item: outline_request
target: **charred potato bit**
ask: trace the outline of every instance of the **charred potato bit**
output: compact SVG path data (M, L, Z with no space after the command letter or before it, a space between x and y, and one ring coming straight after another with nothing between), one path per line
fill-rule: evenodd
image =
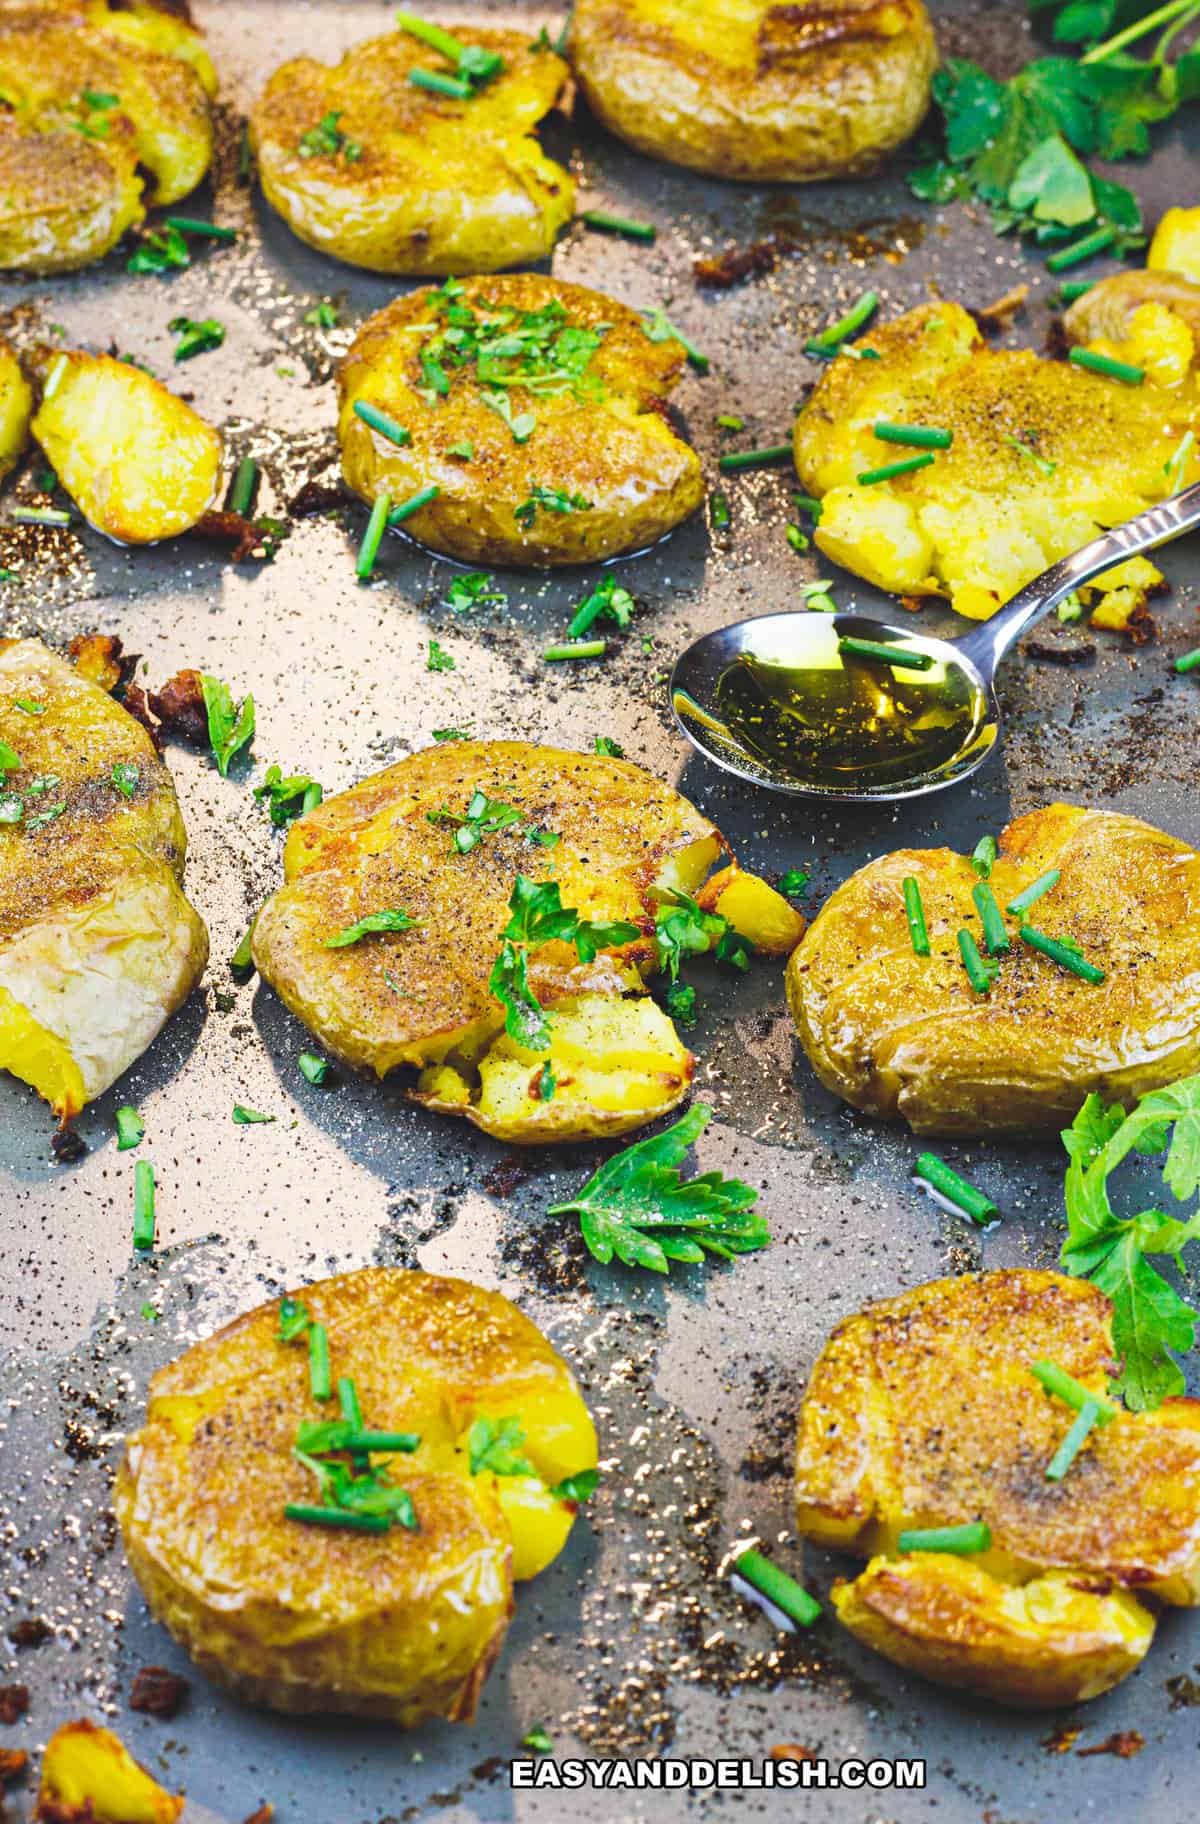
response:
M1008 1704L1050 1708L1100 1695L1133 1670L1150 1646L1156 1617L1137 1597L1190 1606L1200 1601L1200 1401L1168 1400L1153 1412L1125 1413L1094 1429L1064 1480L1049 1481L1045 1472L1076 1415L1044 1392L1030 1367L1048 1359L1104 1399L1112 1352L1111 1305L1096 1286L1049 1272L1006 1270L932 1282L868 1308L838 1325L816 1365L801 1407L795 1467L798 1528L816 1543L871 1559L861 1577L833 1588L838 1617L861 1639L899 1664L934 1680ZM899 1554L901 1532L982 1522L991 1530L991 1548L967 1559L936 1552Z
M910 596L946 594L957 611L977 620L987 618L1029 580L1097 535L1200 477L1200 454L1185 456L1182 481L1172 485L1172 462L1195 418L1194 401L1151 384L1132 386L1023 351L989 351L968 313L953 303L919 308L873 332L856 345L879 359L834 359L795 424L795 459L804 488L823 501L815 542L825 554L880 587ZM950 431L954 441L931 465L893 480L864 486L857 479L898 453L873 434L880 419ZM1096 581L1101 591L1127 583L1123 566Z
M187 531L201 519L219 488L223 446L220 434L185 403L140 367L104 355L40 349L35 361L42 384L42 399L32 423L33 432L68 494L95 529L124 544L147 544Z
M825 0L820 4L777 4L772 0L576 0L569 44L572 65L591 108L610 129L649 155L724 177L752 181L808 181L868 172L915 131L926 111L938 52L923 0Z
M352 264L380 272L429 276L492 271L545 259L573 212L574 185L567 171L543 154L533 130L557 102L568 78L567 65L549 49L531 46L526 31L449 28L466 42L502 56L505 67L486 87L465 99L430 92L409 82L411 71L440 61L421 41L400 31L359 44L332 68L305 57L283 65L271 78L251 117L252 140L266 197L302 241Z
M33 392L24 375L14 352L8 343L0 339L0 480L15 467L26 446L33 407Z
M515 743L456 742L425 750L321 805L294 825L284 851L285 884L267 901L256 921L253 943L256 966L289 1007L339 1058L382 1075L402 1065L423 1071L415 1097L511 1141L544 1142L629 1131L674 1108L686 1094L694 1064L669 1022L642 992L655 963L652 926L660 887L693 893L723 849L720 835L687 801L632 763ZM633 923L645 935L583 964L571 944L555 940L529 953L529 988L550 1014L550 1058L525 1051L504 1032L504 1010L488 989L517 873L559 884L562 905L591 920ZM475 791L520 813L520 819L460 854L444 812L461 816ZM407 911L416 926L331 949L326 940L370 914L389 908ZM559 839L548 848L530 840L530 827ZM556 1085L548 1096L541 1085L547 1060Z
M184 1809L184 1796L172 1796L135 1761L116 1735L83 1719L62 1726L51 1738L45 1749L35 1819L53 1821L72 1819L82 1824L174 1824Z
M1059 804L1023 816L1004 830L989 884L1001 909L1052 869L1062 878L1028 913L1029 921L1050 935L1071 940L1106 974L1100 985L1080 979L1033 952L1017 937L1018 919L1008 920L1013 943L987 996L976 994L963 971L956 940L961 927L980 935L980 918L971 894L978 880L969 858L947 850L900 850L866 865L833 893L790 960L786 976L789 1001L804 1050L823 1084L858 1109L882 1119L903 1118L916 1133L972 1136L1061 1128L1072 1120L1090 1092L1125 1103L1200 1070L1200 856L1186 844L1132 817ZM915 955L905 915L904 878L918 881L932 947L929 958Z
M403 522L406 531L433 548L470 564L546 566L594 561L654 543L695 510L704 494L697 454L671 428L660 408L684 369L685 351L675 339L651 340L636 312L583 287L528 273L426 289L398 300L365 323L344 361L339 375L339 433L345 479L368 502L386 493L394 508L432 484L438 495ZM408 437L399 445L365 423L355 409L360 402L391 419Z
M0 800L0 1066L30 1084L65 1122L108 1087L145 1049L197 982L208 955L206 928L180 890L187 842L171 779L146 732L119 705L35 640L11 644L0 656L0 736L21 762L4 773ZM23 713L20 701L41 703L43 714Z
M340 1711L410 1724L432 1716L468 1721L508 1628L514 1581L533 1576L560 1553L577 1507L552 1493L557 1484L597 1465L596 1433L570 1370L534 1325L505 1298L463 1281L396 1269L369 1269L309 1285L299 1296L313 1321L327 1328L333 1378L351 1377L368 1429L419 1435L415 1453L371 1460L411 1495L418 1525L369 1534L310 1526L285 1517L284 1505L317 1500L312 1473L292 1455L300 1422L330 1416L311 1397L307 1349L279 1342L279 1303L262 1306L190 1350L151 1381L146 1423L130 1441L116 1487L116 1510L131 1567L153 1611L207 1672L249 1700L287 1712ZM472 1457L467 1440L479 1419L518 1421L520 1466L507 1475Z

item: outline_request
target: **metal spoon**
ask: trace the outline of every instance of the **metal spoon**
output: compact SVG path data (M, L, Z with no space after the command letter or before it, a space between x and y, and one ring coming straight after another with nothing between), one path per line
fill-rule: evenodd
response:
M891 801L935 792L972 775L996 747L1002 730L993 681L1001 659L1018 638L1077 589L1108 569L1200 527L1199 483L1092 541L1023 588L995 615L956 641L939 640L854 614L787 612L752 618L703 636L685 651L674 668L671 685L672 708L685 735L701 753L731 773L778 791L845 802ZM895 660L858 656L841 645L847 638L878 643L896 652Z

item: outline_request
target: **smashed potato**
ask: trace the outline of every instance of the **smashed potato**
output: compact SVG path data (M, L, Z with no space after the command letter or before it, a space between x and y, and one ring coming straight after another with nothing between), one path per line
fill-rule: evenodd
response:
M115 1490L115 1507L130 1565L153 1611L207 1673L251 1701L289 1712L344 1711L410 1725L433 1716L468 1721L508 1628L515 1578L533 1575L562 1550L578 1504L557 1487L597 1465L596 1433L571 1372L539 1330L505 1298L464 1281L397 1269L365 1269L303 1288L301 1313L327 1329L333 1387L349 1377L367 1430L416 1436L415 1450L369 1455L370 1469L411 1496L414 1522L367 1533L306 1523L284 1515L285 1504L328 1501L328 1484L293 1455L300 1423L338 1417L337 1404L314 1401L305 1341L282 1342L279 1302L264 1305L186 1352L151 1381L145 1424L129 1441ZM506 1449L485 1451L475 1426L506 1433Z
M512 1141L542 1142L626 1132L677 1106L686 1093L694 1064L669 1022L644 996L644 981L654 968L653 920L663 888L693 893L725 846L718 832L686 800L632 763L517 743L456 742L424 750L326 802L293 825L284 853L285 884L266 902L255 924L252 950L259 970L288 1006L338 1057L381 1076L402 1065L422 1070L415 1097ZM528 953L528 988L549 1011L550 1053L528 1053L505 1032L505 1009L489 987L518 874L558 885L562 905L590 920L629 923L641 934L629 944L603 947L586 963L567 940L540 943ZM461 853L454 835L476 793L516 818ZM327 940L382 910L402 910L418 923L331 948Z
M979 881L969 858L945 849L903 850L881 857L855 873L829 899L789 961L786 991L802 1045L822 1084L856 1108L881 1119L903 1118L916 1133L977 1135L1063 1128L1092 1091L1125 1104L1200 1069L1200 856L1186 844L1133 817L1058 804L1022 816L1004 830L989 884L1001 909L1053 869L1061 877L1023 916L1048 936L1075 942L1106 977L1099 985L1071 974L1021 941L1016 916L1006 918L1012 944L986 997L975 993L962 966L956 934L965 927L984 946L973 890ZM933 954L917 956L908 929L903 891L906 876L918 881Z
M722 177L756 181L803 181L858 174L871 170L916 130L927 109L938 50L923 0L828 0L820 6L776 4L776 0L576 0L569 42L569 57L590 107L615 133L649 155Z
M915 310L869 334L856 345L879 359L834 359L795 423L795 465L806 488L823 501L815 542L829 557L882 588L909 595L946 594L957 611L974 619L987 619L1024 584L1098 534L1200 478L1200 449L1186 441L1196 415L1190 396L1148 384L1135 387L1024 351L990 350L964 309L942 302ZM897 449L873 435L880 420L949 430L955 441L927 467L866 487L857 477L896 458Z
M801 1408L795 1464L797 1528L819 1544L871 1559L862 1576L834 1587L835 1612L854 1634L897 1663L941 1683L1017 1706L1050 1707L1085 1700L1108 1690L1140 1662L1152 1641L1156 1617L1138 1598L1191 1606L1200 1601L1200 1401L1169 1399L1153 1412L1125 1413L1094 1429L1062 1481L1048 1481L1045 1472L1076 1415L1045 1392L1030 1368L1047 1359L1104 1399L1112 1353L1111 1304L1093 1284L1050 1272L1003 1270L932 1282L867 1308L838 1325L813 1370ZM991 1548L969 1557L899 1551L901 1532L981 1522L991 1530Z
M208 933L181 890L186 838L171 778L145 729L100 689L35 640L21 640L0 651L0 737L19 761L0 781L0 1067L32 1086L66 1122L110 1085L140 1056L196 983L207 959ZM21 709L21 703L41 704L41 714Z
M567 65L546 45L530 44L528 32L471 27L451 28L460 41L504 57L504 70L467 99L430 92L409 82L413 69L450 69L439 54L402 30L356 45L332 68L305 57L277 69L250 117L252 141L266 198L302 241L351 264L386 273L432 276L485 272L544 260L574 211L574 184L567 171L544 154L533 131L556 104L568 79Z
M215 93L215 77L198 33L183 20L144 2L119 11L98 0L28 0L19 6L0 8L0 89L8 108L0 120L0 268L48 272L71 271L103 256L143 216L141 167L151 175L155 203L170 204L194 189L209 169L213 139L209 97Z
M0 338L0 479L7 475L17 463L26 446L33 407L32 390L10 345Z
M58 1819L67 1816L97 1824L174 1824L184 1809L184 1797L171 1795L136 1762L115 1734L84 1719L61 1726L48 1742L43 1759L36 1818Z
M221 435L188 405L140 367L105 355L41 349L35 357L43 394L31 428L66 491L95 529L124 544L151 543L189 530L212 505L219 488L223 448Z
M685 350L672 336L652 341L637 313L589 289L533 273L425 288L398 300L367 320L339 371L339 437L344 475L351 488L369 502L386 493L395 508L432 486L437 494L404 520L404 529L423 543L466 563L549 566L599 560L654 543L695 510L704 494L697 453L673 431L660 407L685 366ZM401 445L364 421L355 406L384 413L406 436Z

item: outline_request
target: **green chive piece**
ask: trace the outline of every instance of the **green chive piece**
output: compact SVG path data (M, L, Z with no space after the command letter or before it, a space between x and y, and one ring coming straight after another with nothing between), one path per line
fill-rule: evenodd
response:
M931 955L930 943L919 884L915 877L906 877L903 882L904 900L910 936L914 953L923 958Z
M798 493L793 496L794 503L797 511L808 513L815 523L819 523L822 513L822 504L819 499Z
M1130 386L1140 386L1145 381L1145 372L1143 368L1119 361L1088 349L1072 348L1068 357L1072 364L1104 376L1116 379Z
M748 451L727 453L718 459L718 468L723 472L734 472L750 468L773 465L793 458L793 446L789 444L778 444Z
M373 1533L384 1533L390 1530L391 1520L386 1514L374 1514L355 1511L350 1509L300 1503L286 1503L283 1510L285 1517L304 1524L336 1529Z
M355 401L354 412L357 417L382 436L399 447L403 447L411 444L411 433L390 416L369 402L360 399Z
M362 1414L356 1387L352 1377L344 1376L338 1378L337 1389L343 1419L354 1427L356 1432L361 1432L363 1428Z
M234 975L248 978L255 970L251 947L255 922L252 920L229 961L230 970Z
M709 506L710 512L710 522L714 531L724 531L728 529L731 523L731 512L728 498L724 493L716 492L710 496Z
M1010 915L1019 917L1041 898L1057 885L1061 877L1061 870L1053 869L1043 874L1009 903L1007 909Z
M401 524L438 496L440 491L438 484L429 484L405 501L401 503L392 510L388 517L389 527Z
M421 1446L421 1434L415 1434L364 1429L359 1418L355 1431L346 1438L345 1448L351 1452L412 1453ZM343 1415L349 1418L349 1413Z
M862 295L845 315L806 343L806 352L820 354L834 353L841 343L847 340L866 324L878 307L879 297L875 291L868 291Z
M132 1241L134 1249L147 1250L154 1246L156 1225L156 1179L154 1167L149 1161L141 1160L136 1163L134 1170L134 1212Z
M981 996L987 996L990 992L997 965L984 961L972 932L964 928L959 931L957 939L963 965L972 988Z
M954 435L952 431L930 427L906 425L881 420L876 422L873 428L876 438L890 443L928 449L948 449L953 445Z
M1178 674L1187 674L1200 668L1200 649L1196 649L1176 659L1173 669Z
M660 306L650 311L642 313L645 334L652 341L658 343L673 339L679 342L684 349L688 361L695 370L703 374L708 373L711 364L709 359L666 315Z
M463 100L471 98L473 91L470 83L465 80L439 72L431 71L420 68L414 68L409 73L408 80L410 84L428 92Z
M244 517L249 515L253 502L259 474L258 464L253 457L248 456L239 461L227 499L227 511Z
M39 716L46 713L46 705L36 700L23 698L16 698L13 705L24 713L35 716Z
M383 533L387 525L391 503L388 493L383 493L375 499L356 562L356 574L359 580L369 580L373 573Z
M1100 1394L1087 1387L1056 1364L1046 1359L1039 1359L1031 1365L1030 1372L1046 1392L1079 1412L1089 1403L1098 1407L1097 1423L1105 1426L1118 1416L1118 1410Z
M936 1155L927 1152L920 1155L914 1167L914 1176L926 1183L980 1226L986 1226L999 1219L999 1210L994 1201L962 1177Z
M859 473L856 478L858 485L865 487L875 485L925 468L933 464L937 457L932 453L924 453Z
M904 1530L899 1534L897 1545L900 1553L925 1552L951 1553L957 1555L970 1555L988 1551L993 1543L990 1527L984 1522L975 1522L952 1527Z
M234 228L221 225L199 218L173 215L165 217L165 226L182 233L223 242L234 242L237 238L237 232Z
M935 662L932 655L882 643L845 635L838 641L838 651L844 655L881 661L894 668L926 671L932 668Z
M330 1068L328 1061L319 1055L305 1050L298 1056L298 1067L308 1082L314 1085L321 1085L326 1081Z
M1105 971L1078 954L1072 946L1060 940L1056 940L1027 924L1023 924L1020 929L1020 936L1028 945L1067 971L1094 985L1102 984L1106 978Z
M810 1627L822 1614L821 1605L794 1579L774 1565L759 1552L751 1550L741 1554L732 1564L732 1571L755 1589L791 1620L801 1627Z
M116 1109L114 1117L118 1139L118 1151L130 1150L140 1145L145 1133L145 1124L136 1108L126 1105Z
M68 512L59 509L23 508L15 508L11 516L14 523L63 527L70 525L70 516Z
M600 231L613 233L650 244L656 240L657 230L653 224L622 217L601 211L588 211L581 214L580 219L587 227Z
M543 660L551 662L601 658L607 654L607 641L602 639L587 641L578 641L562 643L549 646L542 653Z
M996 837L989 834L980 839L972 854L972 867L983 881L989 880L998 855L998 843Z
M985 946L992 957L1008 953L1011 949L1012 940L1004 921L1004 917L990 885L985 881L979 881L973 889L972 896L981 919Z
M1064 282L1060 288L1058 295L1058 301L1064 306L1069 305L1087 294L1094 289L1096 281L1077 280Z
M1055 1452L1045 1472L1046 1480L1056 1482L1063 1480L1099 1419L1100 1407L1095 1399L1088 1399L1080 1410L1070 1428Z
M312 1322L308 1330L310 1387L314 1399L324 1401L331 1397L332 1389L328 1337L326 1328L323 1324Z
M1109 225L1098 228L1091 233L1063 248L1049 257L1046 262L1047 270L1056 273L1066 270L1102 252L1112 245L1117 238L1117 228Z

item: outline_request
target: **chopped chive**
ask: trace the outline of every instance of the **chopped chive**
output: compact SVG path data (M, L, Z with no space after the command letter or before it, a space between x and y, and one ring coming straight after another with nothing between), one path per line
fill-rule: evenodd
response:
M907 669L926 671L932 668L935 662L932 655L882 643L845 635L838 640L838 651L845 655L881 661L896 669Z
M229 963L230 970L234 975L247 977L256 971L251 948L255 922L252 920L231 957Z
M1015 449L1028 460L1032 461L1042 474L1048 477L1055 475L1058 464L1042 456L1029 444L1015 437L1007 436L1004 440L1007 446Z
M68 512L59 509L45 508L15 508L10 516L14 523L62 527L70 525L70 516Z
M1046 1479L1055 1482L1063 1480L1099 1419L1100 1408L1096 1399L1088 1399L1080 1409L1073 1423L1055 1452L1045 1472Z
M1058 295L1059 302L1064 305L1069 305L1087 294L1094 289L1096 281L1080 280L1064 282L1061 286Z
M793 458L793 448L791 444L778 444L748 451L727 453L718 459L718 468L723 472L733 472L755 467L770 465Z
M709 504L711 525L714 530L719 531L727 530L731 523L731 513L728 498L724 493L716 492L711 495ZM1198 661L1200 661L1200 654L1197 654Z
M789 523L785 528L785 537L791 549L799 554L809 550L811 542L809 538L797 525Z
M401 503L392 510L388 517L389 527L401 524L438 496L440 491L438 484L429 484L405 501Z
M847 340L868 321L878 307L879 299L877 292L869 291L862 295L846 314L806 343L806 353L826 354L834 352L842 342Z
M906 877L903 882L903 892L909 931L913 950L916 955L927 958L931 953L930 943L919 884L915 877Z
M350 1509L298 1503L286 1503L283 1510L285 1517L301 1523L329 1528L374 1533L384 1533L390 1530L391 1522L389 1516L355 1511Z
M354 1432L346 1438L345 1448L351 1452L412 1453L421 1446L421 1434L414 1434L363 1429L360 1418ZM343 1412L348 1419L350 1414Z
M717 427L730 432L740 432L746 428L744 418L734 414L718 414L715 420Z
M332 1391L328 1337L326 1327L322 1324L313 1321L308 1328L310 1388L313 1398L320 1401L330 1399Z
M801 1584L779 1569L757 1551L751 1550L741 1554L733 1563L732 1571L755 1589L799 1627L810 1627L822 1614L821 1606Z
M354 414L371 428L399 447L408 446L411 441L411 434L406 428L400 425L390 416L369 402L359 398L354 405Z
M1178 674L1187 674L1200 668L1200 649L1196 649L1175 660L1173 669Z
M1117 238L1117 229L1110 224L1099 228L1050 256L1046 262L1047 270L1053 273L1061 272L1102 252L1112 245Z
M972 896L982 922L984 940L987 951L993 957L1008 953L1011 949L1012 940L1004 921L1003 915L990 885L985 881L979 881L973 889Z
M312 1052L304 1051L298 1056L298 1067L308 1082L314 1085L320 1085L326 1081L330 1067L326 1059Z
M134 1249L147 1250L154 1246L156 1223L156 1179L154 1167L148 1160L141 1160L136 1163L134 1171L134 1212L132 1242Z
M689 363L700 373L705 374L710 370L710 360L666 315L660 307L643 314L645 333L651 341L658 343L673 339L682 345Z
M875 437L885 442L927 449L948 449L953 445L954 435L952 431L936 428L901 424L880 420L873 427Z
M410 84L428 92L463 100L471 98L473 91L469 81L440 72L431 71L420 68L415 68L409 71L408 80Z
M145 1134L145 1124L136 1108L129 1104L116 1109L114 1117L118 1139L118 1151L130 1150L140 1144Z
M375 499L360 548L356 565L356 574L359 580L367 580L372 576L383 534L387 525L391 503L389 495L385 492Z
M979 840L972 854L972 867L982 880L989 880L998 855L998 844L995 836L988 834Z
M596 230L614 233L632 239L648 243L656 241L657 229L653 224L630 219L600 211L586 211L579 218L587 226Z
M859 473L856 478L858 485L866 487L875 485L925 468L934 463L937 457L932 453L924 453Z
M920 1155L914 1168L914 1176L929 1185L949 1202L982 1227L998 1219L999 1210L995 1202L962 1177L936 1155L927 1152Z
M258 465L253 457L247 456L239 462L227 499L227 511L244 517L249 515L253 502L259 474Z
M562 643L549 646L542 653L543 660L550 662L600 658L607 654L607 641L602 639L587 641L578 641Z
M1072 348L1068 357L1072 364L1104 376L1113 378L1131 386L1139 386L1145 381L1145 372L1143 368L1122 362L1088 349Z
M224 242L234 242L237 237L237 232L234 228L221 225L200 218L172 215L164 218L166 227L174 229L182 233Z
M792 496L797 511L806 512L811 516L815 524L819 523L822 515L822 505L821 501L813 497L798 493Z
M983 958L972 933L964 928L959 931L957 941L964 968L971 986L980 996L987 996L990 992L997 966Z
M1031 1364L1030 1372L1045 1391L1080 1413L1089 1402L1098 1408L1097 1422L1105 1426L1118 1416L1118 1410L1100 1394L1084 1385L1055 1363L1043 1358Z
M990 1527L984 1522L974 1522L952 1527L904 1530L899 1534L897 1545L900 1553L931 1552L971 1555L988 1551L993 1543Z
M1098 985L1106 980L1105 971L1082 956L1071 944L1050 937L1028 924L1023 924L1020 929L1020 937L1032 948L1067 971L1090 983Z
M1007 909L1010 915L1020 916L1042 897L1057 885L1061 877L1061 870L1052 869L1040 876L1027 888L1009 903Z
M361 1432L363 1428L361 1408L355 1384L352 1377L344 1376L338 1378L337 1389L343 1419L354 1427L356 1432Z

